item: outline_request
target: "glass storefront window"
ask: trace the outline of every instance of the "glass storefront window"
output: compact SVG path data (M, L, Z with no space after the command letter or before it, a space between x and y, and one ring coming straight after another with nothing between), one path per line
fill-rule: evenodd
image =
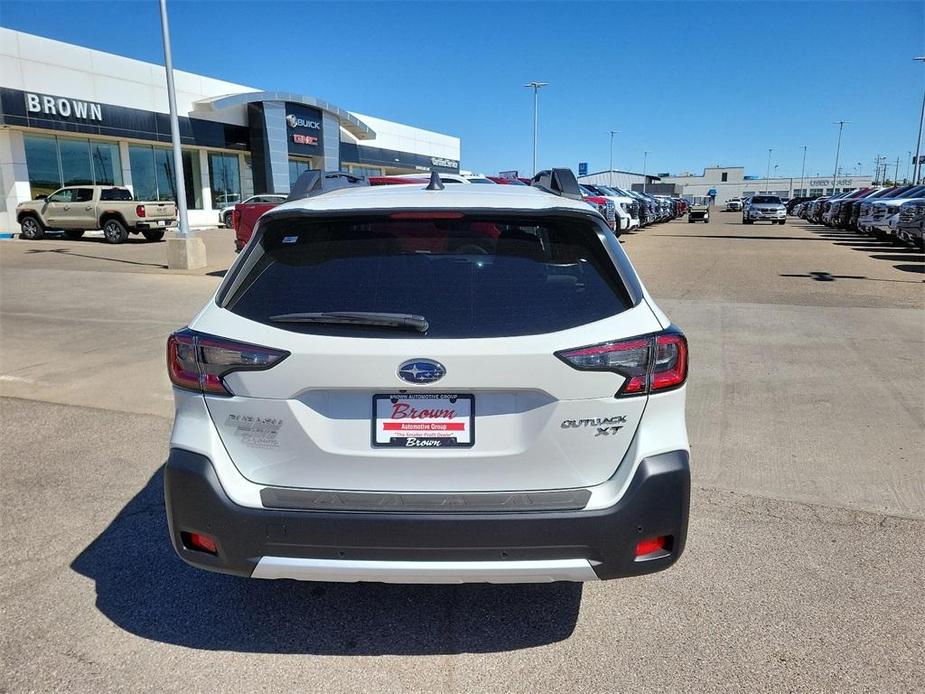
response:
M94 179L96 185L122 185L123 181L118 143L90 141L90 146L90 153Z
M203 209L200 159L198 151L183 150L182 155L184 175L184 180L187 202L188 209Z
M32 199L36 199L39 195L49 195L62 186L58 159L56 137L29 135L24 135L25 152Z
M383 176L383 171L381 168L373 167L368 167L351 165L348 168L351 173L367 177Z
M81 140L59 139L58 144L61 166L63 185L93 185L93 176L90 155L89 140Z
M135 199L144 200L176 201L176 179L174 171L173 153L171 149L140 145L129 145L129 155ZM202 209L199 158L198 151L182 151L184 174L184 184L188 209Z
M211 191L213 208L219 209L223 207L237 203L241 200L241 181L238 154L209 153L209 160Z
M154 148L147 146L129 145L129 155L133 192L136 200L158 200L157 182L155 171Z
M157 148L154 149L155 173L157 185L157 200L164 201L176 201L176 190L173 155L172 150Z
M290 188L295 184L299 177L306 171L312 168L310 161L295 159L289 159L289 180Z
M32 199L41 194L48 194L63 186L74 185L122 185L121 161L117 144L90 140L26 134L24 140L26 159Z

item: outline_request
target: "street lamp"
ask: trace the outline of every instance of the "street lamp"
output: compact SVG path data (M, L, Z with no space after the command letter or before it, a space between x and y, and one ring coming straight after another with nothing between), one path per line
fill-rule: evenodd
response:
M643 174L644 178L643 183L643 191L644 195L646 191L647 175L647 156L649 152L645 150L644 155L644 159Z
M614 135L619 133L621 131L611 130L607 132L609 132L610 136L610 154L609 177L609 184L612 188L613 184L613 141Z
M835 164L835 168L833 174L833 189L832 194L835 194L838 175L838 168L840 152L840 143L841 141L843 128L845 124L850 123L850 121L841 120L833 123L839 125L839 130L836 153Z
M766 189L765 193L770 193L770 180L771 158L773 150L772 148L768 148L768 160L766 174Z
M543 87L549 84L544 82L532 81L524 86L533 89L533 170L533 175L535 175L537 170L537 139L538 117L538 90Z
M925 94L923 94L923 99L922 112L920 117L920 121L916 146L916 153L914 163L914 178L913 183L918 184L920 180L921 169L920 158L920 154L922 142L923 124L925 124ZM925 62L925 56L920 56L913 59L916 61Z

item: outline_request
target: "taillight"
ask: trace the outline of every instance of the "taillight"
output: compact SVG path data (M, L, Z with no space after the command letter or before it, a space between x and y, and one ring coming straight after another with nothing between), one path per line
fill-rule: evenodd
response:
M146 215L146 210L144 205L138 204L140 205L136 205L136 215L139 217L145 217Z
M568 350L556 352L556 356L574 368L586 371L610 371L625 377L625 381L615 396L619 397L637 395L663 391L681 386L686 380L688 368L688 351L686 337L674 327L659 333Z
M178 387L204 393L223 395L234 395L223 383L224 376L236 371L268 370L288 356L289 352L230 340L194 331L187 328L171 334L167 343L167 360L168 372L171 382Z

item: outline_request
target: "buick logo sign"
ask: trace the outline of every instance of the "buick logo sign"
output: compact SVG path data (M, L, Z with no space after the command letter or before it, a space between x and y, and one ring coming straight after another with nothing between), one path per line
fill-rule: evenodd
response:
M294 129L299 127L320 130L322 125L317 121L309 120L298 117L293 114L288 114L286 117L286 121L289 127Z
M398 372L398 376L404 381L415 384L426 384L435 382L440 379L446 374L446 370L444 366L438 362L432 360L422 359L413 359L405 362L400 365Z

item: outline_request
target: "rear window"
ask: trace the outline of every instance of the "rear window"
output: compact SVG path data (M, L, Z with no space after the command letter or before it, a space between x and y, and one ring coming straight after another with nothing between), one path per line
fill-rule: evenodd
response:
M780 198L776 196L755 196L751 198L750 202L754 204L782 204Z
M132 194L128 189L116 188L110 188L100 190L100 201L132 201Z
M403 220L376 217L358 221L297 219L273 221L229 282L221 304L240 316L288 330L308 333L370 337L480 338L536 334L566 329L612 316L632 306L630 296L599 237L599 227L592 221L564 218L530 219L467 217L463 219ZM341 311L397 313L423 316L430 325L426 333L376 327L277 322L270 317L285 314Z

